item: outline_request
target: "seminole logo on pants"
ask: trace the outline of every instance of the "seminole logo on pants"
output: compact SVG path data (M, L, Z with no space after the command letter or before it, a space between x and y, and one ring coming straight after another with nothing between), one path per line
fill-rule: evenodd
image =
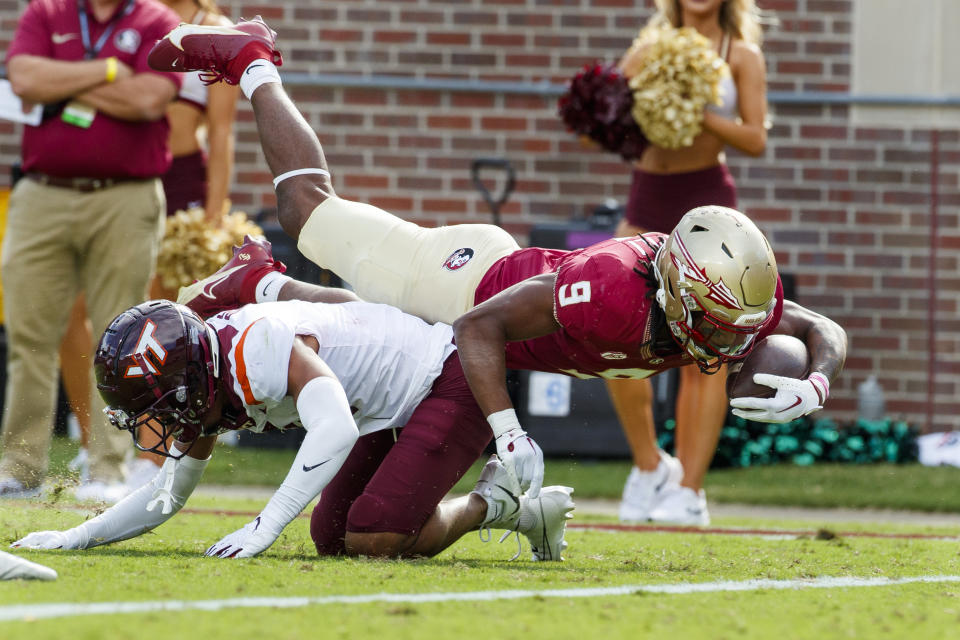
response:
M460 248L448 257L443 264L443 268L453 271L458 270L469 262L474 257L474 250L471 248Z

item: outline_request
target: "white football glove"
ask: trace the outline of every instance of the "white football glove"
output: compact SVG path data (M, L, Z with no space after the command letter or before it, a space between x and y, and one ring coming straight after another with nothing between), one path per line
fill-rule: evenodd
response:
M829 394L829 382L825 376L815 372L804 380L755 372L753 376L754 383L770 387L776 390L776 394L771 398L761 398L747 397L731 399L730 404L736 416L753 421L773 423L785 423L821 409Z
M240 529L227 535L207 549L203 555L222 558L243 558L256 556L271 546L279 535L281 529L274 532L274 527L269 526L268 521L259 516Z
M506 469L518 482L522 490L526 490L528 497L537 498L542 487L544 472L543 452L539 446L520 426L513 408L492 414L487 418L494 433L498 456Z
M63 531L43 531L33 532L11 544L11 548L42 549L80 549L81 536L73 529Z

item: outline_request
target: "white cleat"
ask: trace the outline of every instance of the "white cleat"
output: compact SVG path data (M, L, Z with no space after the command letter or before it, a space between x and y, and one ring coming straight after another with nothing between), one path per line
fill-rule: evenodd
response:
M521 496L520 514L517 530L527 538L531 546L533 561L559 561L563 559L561 554L568 546L564 539L566 522L573 517L572 511L576 507L571 496L574 490L572 487L560 486L549 486L543 488L537 498L531 499L525 495Z
M68 470L80 473L79 474L81 483L87 482L89 479L89 465L90 467L88 449L85 447L80 447L76 456L68 462Z
M651 511L659 500L661 494L669 488L678 486L683 476L683 467L678 459L660 450L660 462L655 470L648 472L644 472L633 466L624 487L619 512L619 519L624 522L645 522L649 520Z
M34 563L17 556L1 551L0 552L0 580L25 579L31 579L44 580L48 581L57 579L58 576L56 571L40 564Z

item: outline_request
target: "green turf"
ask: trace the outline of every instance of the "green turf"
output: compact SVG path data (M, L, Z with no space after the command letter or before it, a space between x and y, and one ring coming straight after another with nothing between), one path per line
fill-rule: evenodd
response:
M960 513L960 469L952 467L928 468L917 464L899 465L858 465L823 464L811 466L777 465L738 469L711 470L705 484L710 501L768 505L787 505L817 507L862 507ZM222 484L278 486L286 475L295 451L219 446L204 476L204 484ZM630 467L629 461L596 461L566 458L547 460L545 483L574 486L578 497L619 498ZM51 474L66 474L66 461L75 454L76 444L57 437L54 442L51 458ZM454 489L460 493L469 491L479 473L479 462Z
M307 520L298 518L263 556L246 561L207 559L199 555L208 544L245 523L248 518L183 512L151 534L110 546L84 551L18 552L59 570L60 580L50 583L0 582L0 608L19 603L101 602L394 593L433 593L517 589L566 589L614 586L844 576L870 578L960 574L957 541L845 537L831 539L742 537L686 533L569 531L565 563L508 562L516 543L484 544L472 533L435 559L396 561L316 557L310 545ZM960 583L784 591L771 590L675 595L639 594L593 598L532 598L499 602L385 603L318 605L287 610L270 608L83 616L58 619L0 623L0 639L49 639L288 638L340 637L425 638L680 638L693 640L795 638L950 638L960 624ZM13 501L0 508L0 542L4 545L29 530L71 526L89 515L60 505ZM942 535L960 535L960 521L956 527L935 529ZM239 508L256 510L260 503L236 501ZM933 529L913 526L914 531L925 532Z

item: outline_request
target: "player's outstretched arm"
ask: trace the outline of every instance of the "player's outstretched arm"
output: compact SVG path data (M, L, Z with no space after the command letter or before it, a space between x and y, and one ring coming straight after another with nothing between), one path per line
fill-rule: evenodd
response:
M806 344L811 363L810 372L819 372L832 382L838 377L843 368L847 352L847 336L842 327L832 320L791 301L784 300L783 315L774 333L791 335L801 340Z
M808 378L804 380L766 374L754 374L754 382L776 389L777 393L771 398L733 398L730 403L735 415L752 420L768 422L787 422L821 409L829 394L829 386L841 372L846 358L847 346L846 333L838 324L826 317L785 299L782 318L774 333L790 335L804 341L810 357L810 372Z
M152 480L98 516L76 527L63 531L48 531L34 532L15 542L10 546L37 549L85 549L135 537L153 529L169 519L182 507L197 485L208 462L216 437L206 437L198 440L190 449L188 454L179 459L168 458L161 469ZM178 442L170 449L175 455L187 449L188 445Z
M295 399L299 416L306 433L290 470L284 481L258 516L240 529L229 534L208 548L204 555L224 558L241 558L255 556L270 547L284 529L327 485L343 464L359 435L345 392L334 374L317 354L317 340L312 337L297 337L291 353L287 392Z
M539 447L520 426L506 388L505 344L509 341L519 341L551 334L560 329L553 312L553 297L555 274L543 274L516 284L492 297L459 318L454 324L457 345L464 372L478 404L490 423L496 440L498 453L507 469L515 474L523 489L529 488L530 497L538 496L543 477L543 457Z
M282 301L295 300L333 304L338 303L360 301L360 297L350 290L336 287L331 287L295 280L290 280L283 285L278 294L277 300Z

